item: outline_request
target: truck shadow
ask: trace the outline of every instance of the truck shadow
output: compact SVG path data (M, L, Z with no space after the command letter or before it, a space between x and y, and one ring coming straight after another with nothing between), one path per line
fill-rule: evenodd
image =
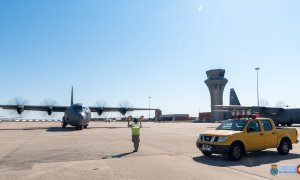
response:
M230 161L226 156L220 155L213 155L209 157L203 156L195 157L192 159L196 162L208 165L215 166L223 167L232 166L238 166L243 165L249 167L258 166L268 164L277 163L281 161L294 159L292 160L299 159L300 162L300 155L298 154L290 153L287 155L280 155L276 152L275 151L271 151L265 150L267 151L260 151L248 153L239 161Z

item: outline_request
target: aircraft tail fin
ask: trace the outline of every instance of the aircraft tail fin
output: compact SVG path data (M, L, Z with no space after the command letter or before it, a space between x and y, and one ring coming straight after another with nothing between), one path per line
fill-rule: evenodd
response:
M234 89L232 89L234 88L230 89L230 105L241 105L237 96Z
M73 87L72 85L71 94L71 105L73 105Z

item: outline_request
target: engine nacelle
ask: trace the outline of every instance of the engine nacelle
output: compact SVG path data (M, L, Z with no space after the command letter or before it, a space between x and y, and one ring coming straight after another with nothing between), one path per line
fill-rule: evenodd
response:
M22 114L22 113L24 110L24 106L18 106L17 108L17 112L18 114Z
M100 117L101 116L103 112L103 108L99 108L97 109L97 113Z
M48 107L47 112L48 115L51 115L53 110L53 108L52 107Z
M125 115L127 111L127 108L120 108L119 111L122 115Z

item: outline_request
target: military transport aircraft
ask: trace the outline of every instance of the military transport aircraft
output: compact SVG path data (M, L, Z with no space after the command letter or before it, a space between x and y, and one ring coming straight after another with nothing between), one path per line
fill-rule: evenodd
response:
M284 125L290 126L293 124L300 124L300 108L292 107L275 107L255 106L241 106L241 105L235 92L233 88L230 91L230 104L229 106L219 105L213 106L215 107L215 111L225 111L238 112L238 113L250 111L252 113L259 114L259 116L264 117L272 118L277 127L280 123L281 125L282 126L286 126Z
M80 103L73 104L73 88L72 86L71 95L71 102L70 106L61 106L47 105L43 106L39 105L0 105L0 108L5 109L12 110L16 110L18 114L23 114L21 113L25 110L36 111L41 111L48 112L46 113L51 116L52 112L64 112L64 115L62 119L62 128L64 128L68 125L70 125L74 126L78 129L82 130L83 128L87 128L90 120L91 120L91 112L97 112L99 116L104 112L119 112L123 115L125 115L127 111L142 110L157 110L155 109L145 108L141 108L119 107L98 107L86 106Z

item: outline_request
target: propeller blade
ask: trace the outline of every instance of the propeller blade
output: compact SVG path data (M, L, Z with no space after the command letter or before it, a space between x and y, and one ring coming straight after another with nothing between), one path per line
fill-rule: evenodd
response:
M58 106L59 104L56 100L49 98L48 98L44 100L39 104L43 106L48 106L48 109L45 113L44 111L39 113L42 117L51 117L53 119L57 118L58 114L53 112L52 111L52 107L54 106Z
M8 105L14 105L18 106L17 109L18 110L10 110L6 111L12 116L19 117L24 117L28 115L29 113L29 111L24 111L24 106L29 104L27 100L25 98L21 97L16 97L12 99L8 102Z

